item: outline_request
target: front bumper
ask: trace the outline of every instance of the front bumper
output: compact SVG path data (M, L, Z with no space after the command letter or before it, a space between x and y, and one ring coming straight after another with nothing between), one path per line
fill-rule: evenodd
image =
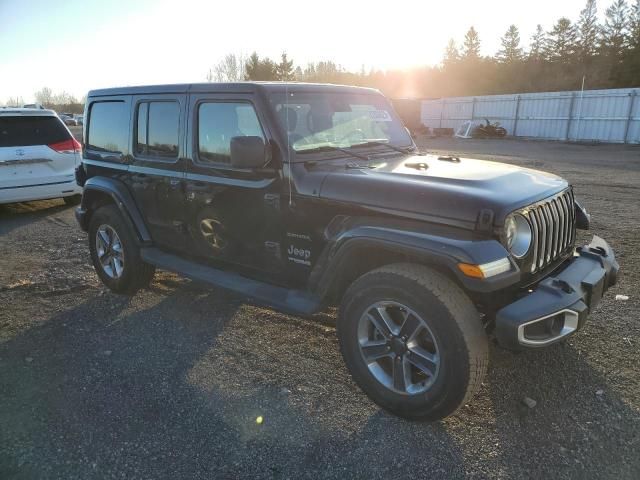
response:
M533 291L523 297L499 310L496 314L495 325L495 335L501 345L510 349L518 349L547 346L560 340L580 329L584 324L589 313L596 307L605 291L616 283L619 267L612 249L603 239L595 236L590 244L577 249L576 254L562 271L539 282Z

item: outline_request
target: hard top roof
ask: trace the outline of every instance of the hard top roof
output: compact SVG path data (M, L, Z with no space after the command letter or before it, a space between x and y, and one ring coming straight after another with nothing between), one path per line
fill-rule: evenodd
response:
M0 107L0 116L56 116L56 112L47 109L29 108Z
M170 93L176 94L185 93L254 93L261 90L268 92L283 92L287 90L293 92L316 92L320 91L335 92L370 93L380 93L375 89L362 87L317 83L287 82L237 82L233 83L201 83L154 85L123 87L100 89L93 90L88 93L88 97L119 95L153 94Z

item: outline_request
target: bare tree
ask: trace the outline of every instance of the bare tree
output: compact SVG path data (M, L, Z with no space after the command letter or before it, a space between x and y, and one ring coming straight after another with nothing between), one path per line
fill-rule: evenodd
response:
M207 81L224 82L234 82L244 80L246 72L246 57L242 54L228 54L210 69L207 75Z
M17 97L9 97L6 102L6 106L15 107L22 107L23 104L24 106L24 102L23 97L19 96L15 96Z
M35 93L34 96L37 102L44 106L51 106L53 103L53 93L51 89L47 87L43 87L43 88Z

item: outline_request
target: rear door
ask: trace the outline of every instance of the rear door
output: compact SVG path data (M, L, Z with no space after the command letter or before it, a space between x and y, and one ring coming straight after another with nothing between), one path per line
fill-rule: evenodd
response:
M184 158L184 131L186 104L186 95L174 94L162 94L158 95L142 95L132 97L132 131L131 160L127 182L145 219L154 242L166 249L180 252L185 250L187 236L184 218L184 177L185 173Z
M0 189L6 190L14 188L26 188L30 186L59 185L73 181L75 177L75 169L79 162L79 148L68 130L57 117L40 115L18 115L12 116L0 115Z

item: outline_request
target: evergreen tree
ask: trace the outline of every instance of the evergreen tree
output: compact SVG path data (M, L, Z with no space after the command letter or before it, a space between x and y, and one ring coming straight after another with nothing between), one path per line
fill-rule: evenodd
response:
M627 44L627 5L625 0L615 0L613 4L605 11L605 23L602 32L600 50L603 55L610 57L617 58L621 56Z
M480 59L480 40L477 32L473 26L471 26L465 35L465 38L463 44L462 58L467 59Z
M578 60L582 62L591 57L596 53L597 44L599 31L599 27L597 21L597 11L596 0L587 0L585 7L580 13L579 19L577 23L577 52Z
M546 40L544 31L541 25L539 23L536 28L536 32L532 35L531 40L529 54L529 59L534 60L541 60Z
M629 47L640 55L640 0L636 0L631 9L629 17L628 33Z
M628 47L625 51L621 64L618 68L619 78L620 84L624 86L636 86L640 85L640 0L636 0L630 9L628 21Z
M253 52L246 63L245 70L245 80L264 81L275 80L277 79L276 72L276 66L274 62L267 58L263 59L260 59L257 53Z
M458 49L454 40L450 38L446 47L444 57L442 62L445 67L453 64L460 59L460 55Z
M522 49L520 46L520 37L518 29L514 24L510 25L505 34L501 39L502 49L497 53L496 57L499 62L510 64L522 59Z
M295 78L292 60L288 60L286 52L283 52L281 56L281 62L275 66L275 73L277 80L284 81L290 81Z
M555 62L565 63L569 63L574 55L576 47L576 32L574 26L568 18L562 17L557 21L552 30L548 33L548 37L543 50L545 59Z

